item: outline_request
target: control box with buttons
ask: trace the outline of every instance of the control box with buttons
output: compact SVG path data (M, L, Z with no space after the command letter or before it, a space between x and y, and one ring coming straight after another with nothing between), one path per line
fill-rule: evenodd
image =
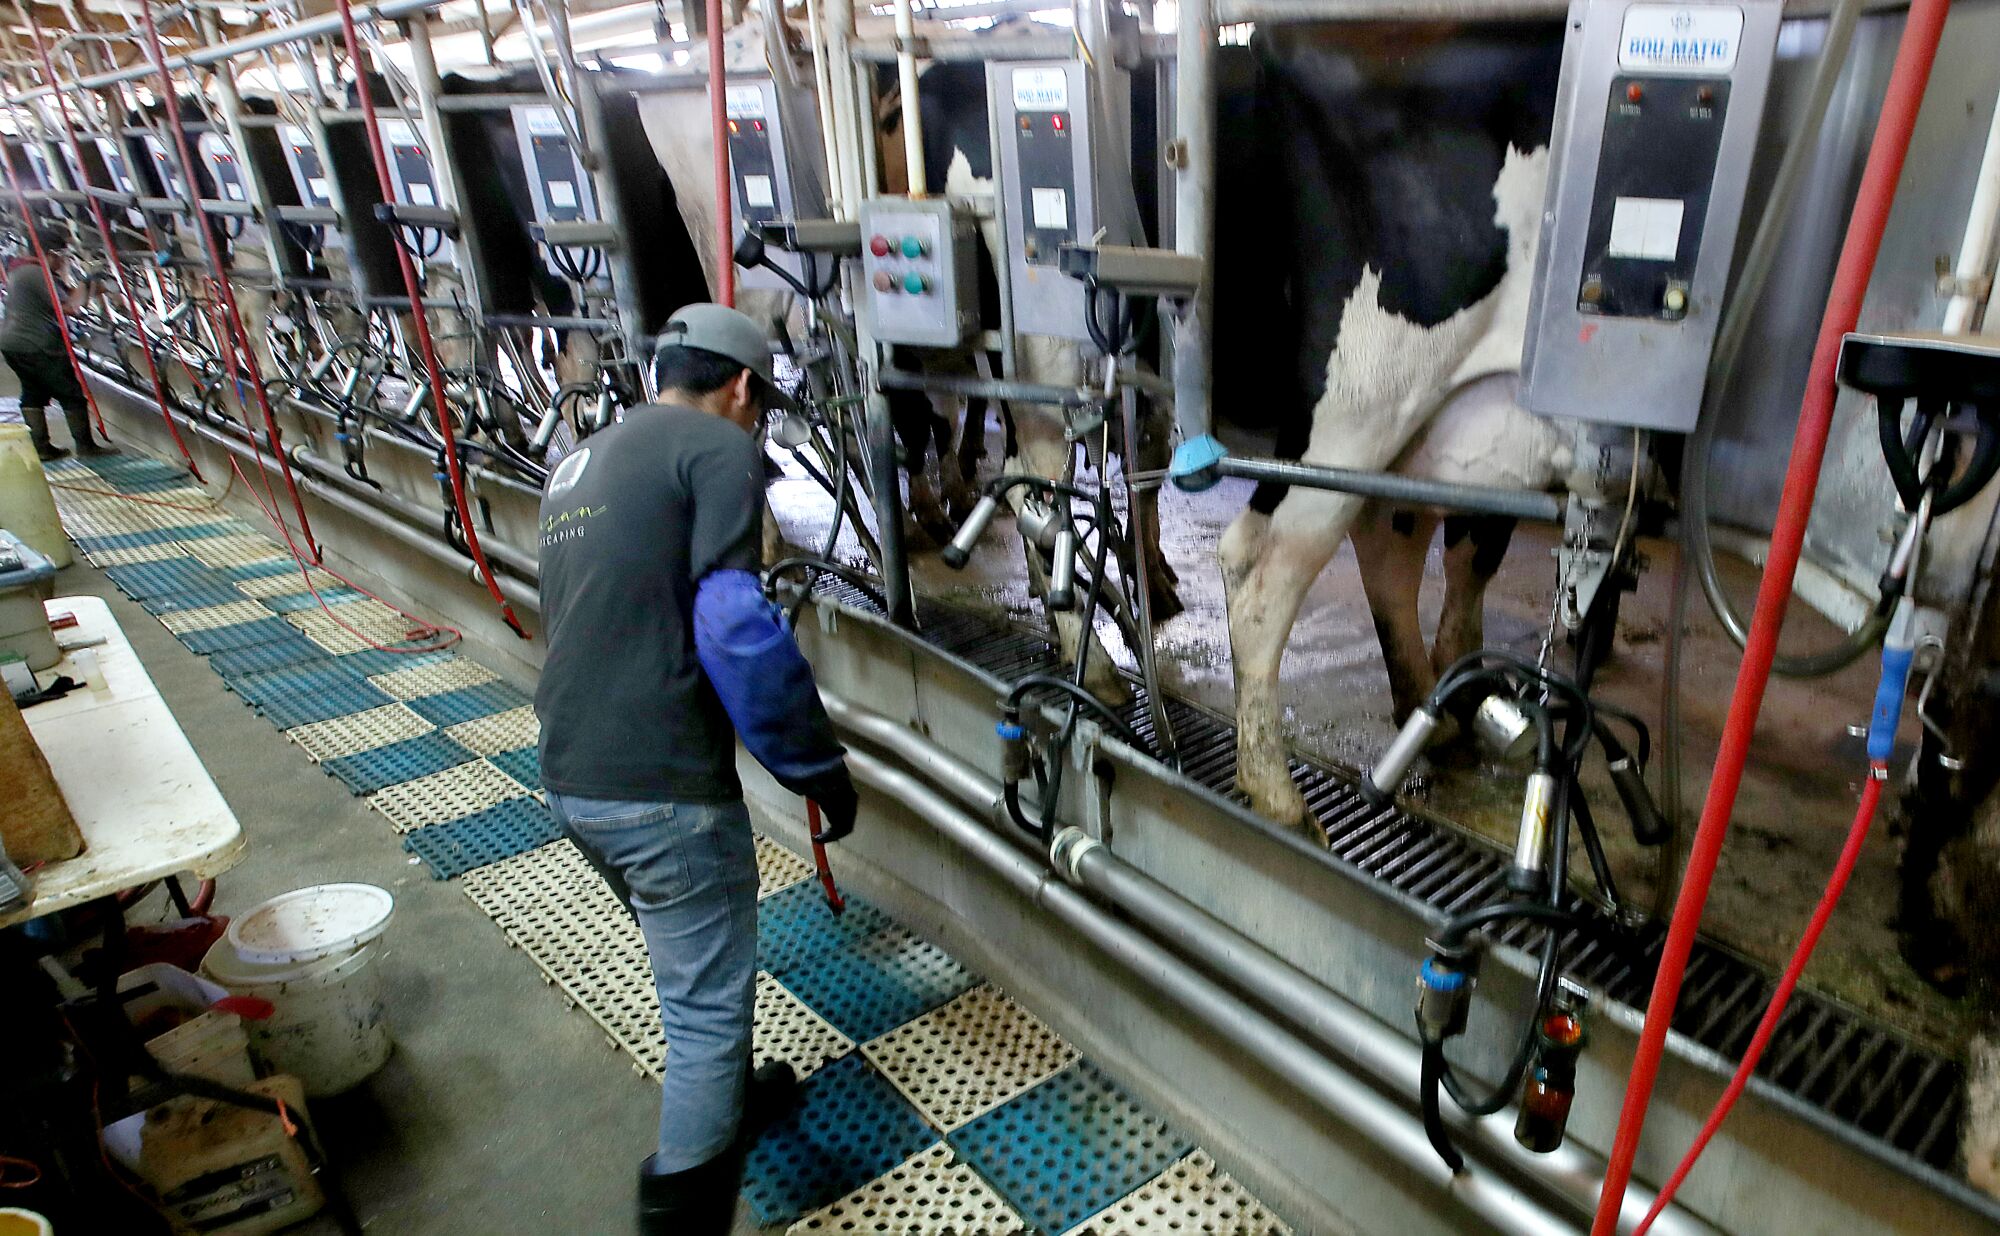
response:
M971 218L955 212L948 200L883 197L863 201L860 213L865 321L873 337L885 343L943 347L958 347L977 325L975 245Z
M280 141L300 204L311 208L332 209L333 203L328 178L310 134L303 127L291 124L281 124L279 128ZM323 248L341 249L345 243L341 228L325 227L317 230L317 242Z
M441 205L435 171L415 123L404 119L383 119L378 121L379 131L384 141L391 178L399 203L419 207L436 207ZM455 247L449 239L429 233L424 241L437 247L420 258L423 263L455 264Z
M1542 227L1522 370L1522 403L1533 412L1684 433L1695 425L1728 279L1775 50L1782 0L1664 4L1651 0L1573 0L1558 95Z
M1001 217L1015 332L1088 340L1084 286L1060 271L1057 258L1062 245L1092 240L1097 229L1092 161L1088 79L1081 61L991 62L987 68L988 99L996 136L997 210Z
M528 177L533 218L541 225L599 221L591 179L581 166L554 106L526 104L511 107L511 116L523 164ZM587 272L594 266L590 251L567 248L564 253L565 264L572 270Z
M198 151L206 165L220 200L245 203L248 199L242 168L227 138L217 132L200 134L197 144Z

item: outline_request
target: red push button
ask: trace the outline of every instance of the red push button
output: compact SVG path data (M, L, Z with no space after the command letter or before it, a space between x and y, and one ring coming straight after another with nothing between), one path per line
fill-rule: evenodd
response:
M887 256L891 250L891 241L884 235L879 234L872 236L869 242L870 253L879 258Z

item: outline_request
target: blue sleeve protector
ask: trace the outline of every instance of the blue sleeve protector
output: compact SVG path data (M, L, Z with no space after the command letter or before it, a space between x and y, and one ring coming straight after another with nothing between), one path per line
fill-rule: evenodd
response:
M798 792L815 777L841 766L845 752L819 698L812 671L775 606L765 598L755 573L727 568L708 573L698 583L694 607L695 646L698 659L749 753L786 788Z

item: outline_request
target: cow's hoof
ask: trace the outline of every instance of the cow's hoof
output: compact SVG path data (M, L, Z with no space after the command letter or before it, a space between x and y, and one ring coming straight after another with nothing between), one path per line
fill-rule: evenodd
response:
M1325 845L1325 834L1310 812L1302 795L1286 772L1270 778L1247 776L1240 767L1236 788L1248 796L1254 810L1283 827L1321 845Z
M1149 593L1149 609L1152 622L1156 625L1164 622L1185 612L1185 606L1171 582L1156 579Z

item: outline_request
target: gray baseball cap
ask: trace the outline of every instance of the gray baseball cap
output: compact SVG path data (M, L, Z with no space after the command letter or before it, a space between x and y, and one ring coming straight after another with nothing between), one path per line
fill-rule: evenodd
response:
M741 365L764 381L778 407L788 409L795 405L774 377L769 344L765 333L751 317L735 309L715 303L695 303L683 307L672 315L655 341L655 351L672 346L691 348L716 354Z

